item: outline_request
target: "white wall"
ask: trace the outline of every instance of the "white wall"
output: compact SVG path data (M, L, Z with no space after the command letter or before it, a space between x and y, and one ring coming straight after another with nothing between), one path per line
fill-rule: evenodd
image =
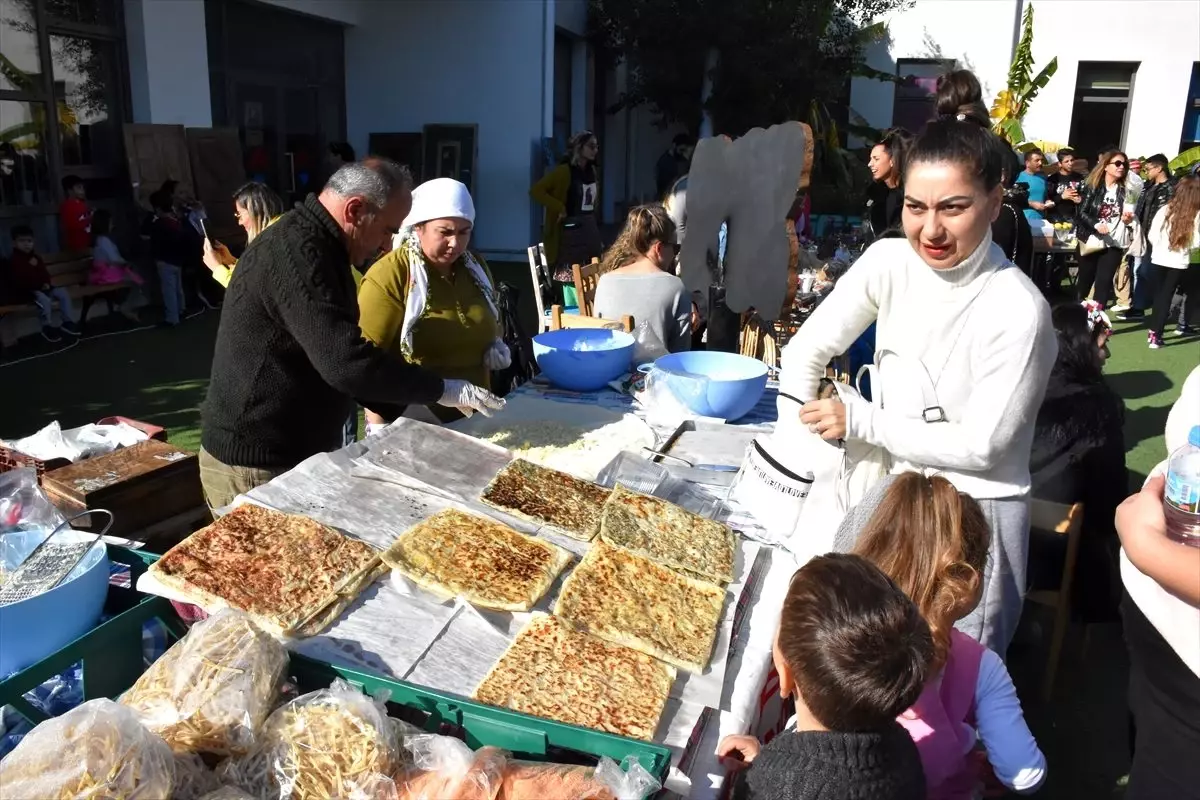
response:
M1171 157L1178 151L1193 63L1200 60L1200 4L1191 0L1129 0L1100 4L1078 0L1035 2L1034 53L1046 59L1058 55L1058 72L1037 99L1025 121L1025 130L1038 138L1064 142L1070 134L1070 120L1079 60L1140 61L1135 77L1125 139L1121 144L1132 155L1147 156L1161 151ZM1119 48L1098 51L1093 44L1112 32L1115 21L1126 20L1127 26L1117 22L1122 31ZM1064 39L1052 33L1069 28L1074 46L1053 51L1051 41L1060 42Z
M523 259L530 242L535 212L527 193L531 184L534 147L540 143L543 129L544 25L547 21L541 1L481 2L474 0L393 3L364 0L359 5L359 24L345 30L347 129L350 141L358 152L365 152L370 132L417 132L430 123L474 123L479 125L475 195L477 216L475 244L487 254Z
M212 126L204 0L125 0L126 28L133 120L140 123L177 124L194 127Z
M1193 62L1200 61L1200 3L1188 0L1035 0L1033 50L1036 71L1057 56L1058 72L1040 93L1026 117L1024 127L1028 137L1065 143L1069 137L1079 61L1141 61L1136 77L1124 147L1131 153L1146 155L1161 151L1173 156L1178 147ZM913 8L888 18L891 43L871 47L867 62L875 68L895 73L897 60L907 58L955 58L978 75L988 104L1005 84L1021 16L1029 0L917 0ZM892 125L893 85L857 77L852 84L851 106L877 128ZM1111 48L1097 45L1116 35Z

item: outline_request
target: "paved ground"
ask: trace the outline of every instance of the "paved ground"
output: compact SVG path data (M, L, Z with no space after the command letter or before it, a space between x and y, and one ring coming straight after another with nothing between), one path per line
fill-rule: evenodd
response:
M206 388L219 312L208 312L174 329L152 329L121 334L119 322L98 322L90 332L102 335L56 353L40 341L25 341L0 356L0 438L19 437L56 418L67 428L116 413L166 426L174 443L193 451L199 447L199 408ZM1040 796L1066 800L1089 800L1119 796L1118 779L1129 770L1125 700L1127 661L1118 626L1092 626L1084 649L1082 630L1074 629L1065 650L1053 702L1046 706L1036 698L1045 658L1045 635L1049 628L1049 615L1033 609L1027 613L1021 641L1010 653L1010 664L1032 727L1050 762L1050 783ZM1186 374L1200 361L1200 339L1168 337L1168 346L1155 352L1146 349L1144 326L1120 323L1111 344L1113 356L1107 367L1108 378L1127 402L1126 442L1131 485L1136 485L1165 454L1162 433L1168 411ZM498 277L528 286L526 265L495 265ZM527 291L521 305L532 323L532 302Z

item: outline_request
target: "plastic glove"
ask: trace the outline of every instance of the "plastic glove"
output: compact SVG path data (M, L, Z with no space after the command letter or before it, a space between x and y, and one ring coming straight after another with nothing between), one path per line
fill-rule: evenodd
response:
M484 356L483 364L490 370L496 371L506 369L511 365L511 353L509 348L501 339L497 338L486 352Z
M444 393L438 404L449 407L453 407L468 415L473 412L477 411L489 417L496 411L504 408L505 400L480 387L466 381L453 379L444 381Z
M367 437L384 430L389 424L382 422L378 423L367 422L365 425L365 430Z

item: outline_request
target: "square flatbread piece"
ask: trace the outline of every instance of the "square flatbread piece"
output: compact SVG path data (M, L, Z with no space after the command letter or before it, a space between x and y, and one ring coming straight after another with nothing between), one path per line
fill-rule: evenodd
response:
M554 613L598 637L642 652L694 673L702 673L709 662L725 599L725 591L711 583L690 578L632 553L598 540L564 583Z
M618 484L604 508L601 529L602 538L612 544L699 578L726 585L733 581L735 542L733 531L724 525L689 512L665 500L634 492Z
M363 579L380 565L378 553L365 543L305 517L287 514L246 503L175 546L149 569L160 582L207 607L224 604L251 614L267 629L276 634L291 634L355 587L366 588Z
M440 512L404 532L382 556L384 561L423 588L443 595L460 596L478 607L508 611L529 611L545 593L572 557L569 552L549 542L522 534L493 520L451 509Z
M484 503L523 519L539 524L547 524L576 539L589 542L599 533L602 507L610 495L609 490L590 482L565 473L549 469L521 459L511 462L495 476L480 498Z
M676 674L674 669L641 653L609 643L577 631L555 617L538 614L531 619L472 695L480 702L562 722L644 740L652 740Z

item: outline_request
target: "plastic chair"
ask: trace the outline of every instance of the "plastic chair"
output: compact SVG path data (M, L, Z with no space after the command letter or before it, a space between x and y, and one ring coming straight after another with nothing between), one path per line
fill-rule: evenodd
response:
M550 331L555 331L565 329L584 329L582 328L621 330L627 333L633 333L633 316L626 315L619 319L606 319L584 315L564 313L564 306L554 305L551 311Z
M1070 623L1071 611L1071 590L1074 577L1083 523L1083 504L1079 503L1069 506L1033 498L1030 505L1030 528L1067 535L1067 545L1062 578L1059 589L1032 591L1027 594L1026 600L1055 609L1055 620L1052 632L1050 649L1041 690L1043 701L1049 701L1052 694L1056 674L1066 633Z

